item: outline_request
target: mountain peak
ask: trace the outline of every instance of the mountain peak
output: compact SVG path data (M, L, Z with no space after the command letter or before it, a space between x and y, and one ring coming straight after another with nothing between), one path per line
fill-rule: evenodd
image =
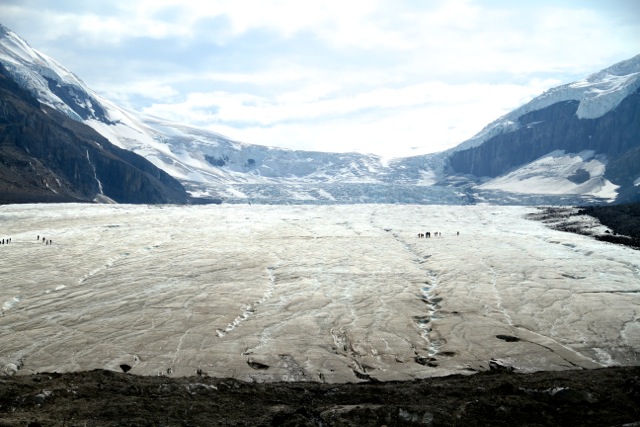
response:
M596 81L605 79L607 75L624 76L640 72L640 54L626 60L621 61L610 66L598 72L592 74L584 80L591 81Z
M518 108L503 116L488 125L473 137L448 151L453 152L475 147L499 134L513 131L519 129L519 118L530 112L543 109L557 103L567 101L578 101L577 117L583 119L592 119L600 117L612 110L625 98L640 88L640 55L636 55L590 75L582 80L552 88Z

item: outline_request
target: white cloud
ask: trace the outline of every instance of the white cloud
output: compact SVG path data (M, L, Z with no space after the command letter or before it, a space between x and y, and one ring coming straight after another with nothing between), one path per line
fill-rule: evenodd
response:
M381 10L383 3L375 0L352 0L348 2L337 0L326 0L319 2L305 2L297 0L275 0L267 2L260 0L220 0L213 2L165 0L160 2L152 1L139 2L137 16L152 16L166 9L181 10L182 25L192 25L203 19L224 17L229 25L229 32L225 35L230 38L255 29L265 29L273 31L284 37L291 37L299 32L310 32L337 45L350 45L364 47L384 45L395 49L405 41L394 31L385 31L368 18Z
M387 155L416 154L444 149L464 141L495 119L551 87L577 79L640 52L640 23L628 17L639 11L635 3L612 0L603 4L582 1L488 2L469 0L444 0L428 2L369 0L303 2L298 0L217 0L209 3L196 0L116 0L108 3L67 1L9 0L0 5L2 21L40 49L62 62L110 99L155 115L213 129L241 141L294 148L371 151Z
M146 113L182 122L190 121L243 142L320 151L355 151L374 152L389 157L420 154L443 150L469 138L489 123L537 95L550 82L538 80L529 85L497 84L475 84L453 85L442 82L428 82L395 89L377 89L348 96L338 94L336 86L310 86L296 92L287 92L274 99L242 93L237 94L224 92L190 94L186 101L176 104L157 104L145 109Z

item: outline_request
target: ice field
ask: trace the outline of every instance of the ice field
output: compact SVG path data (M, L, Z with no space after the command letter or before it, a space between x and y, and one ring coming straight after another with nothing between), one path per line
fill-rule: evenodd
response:
M12 239L0 247L0 367L5 374L102 369L121 371L121 365L131 366L130 374L182 376L201 374L252 381L318 381L405 380L489 369L490 362L513 367L518 371L575 369L640 363L640 251L554 230L524 217L536 208L493 206L421 206L379 205L304 206L219 205L186 207L70 204L0 206L0 239ZM418 232L440 232L442 237L418 238Z

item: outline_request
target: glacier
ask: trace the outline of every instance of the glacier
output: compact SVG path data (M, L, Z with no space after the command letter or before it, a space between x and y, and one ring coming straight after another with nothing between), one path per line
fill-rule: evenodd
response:
M0 369L7 374L26 375L38 372L67 372L128 367L134 375L190 376L198 372L217 377L231 377L246 381L307 381L342 382L406 380L454 374L469 374L501 364L522 372L637 365L640 359L640 260L636 250L553 229L526 217L538 209L512 206L356 205L290 206L248 205L167 206L58 204L0 206L0 230L12 243L0 245L2 285L0 327ZM441 237L417 238L428 231L441 233Z
M619 195L615 185L601 179L601 172L587 185L571 185L565 176L559 175L551 182L544 169L534 170L537 164L525 164L521 174L540 173L540 179L524 181L508 176L492 184L479 187L463 176L451 175L448 162L452 153L481 145L492 137L519 129L522 115L565 101L578 101L577 117L593 119L612 111L627 97L640 88L640 55L606 68L580 81L553 88L490 124L470 139L444 152L406 158L386 159L371 154L310 152L255 145L234 141L210 130L193 127L126 109L104 98L87 86L75 75L53 59L32 48L15 33L0 25L0 60L14 79L42 102L91 127L117 146L140 155L181 182L191 196L209 200L222 200L228 203L292 203L296 204L349 203L412 203L463 204L487 201L498 203L588 204L610 202ZM564 188L567 192L549 191L549 188ZM533 195L534 188L543 192Z

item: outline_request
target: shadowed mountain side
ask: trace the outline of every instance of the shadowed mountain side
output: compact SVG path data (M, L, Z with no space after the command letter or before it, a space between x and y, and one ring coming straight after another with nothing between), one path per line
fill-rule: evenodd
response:
M637 90L626 98L613 110L598 118L592 119L579 119L576 114L579 103L575 101L567 101L525 114L519 118L518 129L514 131L498 134L479 146L453 153L450 158L450 166L457 173L473 175L477 177L496 177L537 159L555 150L564 150L570 153L578 153L585 150L593 150L597 153L606 155L608 160L605 177L620 186L618 202L639 200L640 196L640 187L633 185L634 177L640 176L640 150L638 146L640 135L640 90Z
M86 125L74 121L49 107L40 104L34 97L19 87L8 75L4 67L0 66L0 203L70 202L75 201L93 201L97 198L111 199L119 203L187 203L190 198L180 183L135 153L115 147L106 139Z

